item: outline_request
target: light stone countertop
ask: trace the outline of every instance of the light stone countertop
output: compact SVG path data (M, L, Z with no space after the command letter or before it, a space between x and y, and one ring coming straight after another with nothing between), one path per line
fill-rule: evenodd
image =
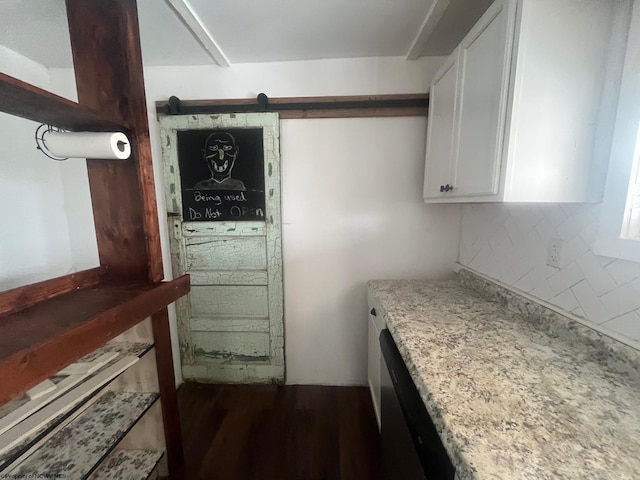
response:
M498 297L484 284L485 295L464 286L458 281L438 282L376 280L369 282L369 288L405 361L461 480L570 479L640 479L640 378L633 350L556 314L547 315L543 322L511 310L535 311L539 307L519 303L516 295L503 292ZM484 282L472 279L465 285ZM618 357L619 350L629 356ZM486 298L487 289L494 300Z

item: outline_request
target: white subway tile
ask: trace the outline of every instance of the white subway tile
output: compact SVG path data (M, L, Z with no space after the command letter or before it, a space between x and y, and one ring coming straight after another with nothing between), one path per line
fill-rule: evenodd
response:
M639 339L640 310L640 264L594 255L591 251L591 245L597 235L600 206L588 204L529 205L485 204L481 205L467 205L463 206L462 235L459 257L461 263L484 274L548 302L575 315L600 324L607 322L607 328L633 339ZM552 237L565 240L560 269L546 265L548 242Z
M576 298L571 289L567 289L558 295L552 298L550 302L568 312L571 312L576 309L580 306Z
M618 286L605 268L601 266L600 259L590 252L587 252L576 260L576 261L583 273L584 278L589 282L595 293L599 296L601 296L614 289Z
M596 323L600 324L612 318L612 315L608 314L599 297L595 293L589 283L585 279L571 288L572 291L584 312L584 317Z
M640 263L633 262L622 260L615 260L609 264L605 268L617 284L618 285L623 285L639 277L640 277Z
M548 283L554 294L554 296L560 293L581 281L583 277L582 272L576 263L571 263L566 267L557 272L556 274L548 278Z
M634 340L640 340L640 316L637 311L632 311L615 318L605 323L603 326Z
M607 311L610 315L610 318L614 318L631 311L640 308L640 279L636 279L606 294L601 297L602 303Z

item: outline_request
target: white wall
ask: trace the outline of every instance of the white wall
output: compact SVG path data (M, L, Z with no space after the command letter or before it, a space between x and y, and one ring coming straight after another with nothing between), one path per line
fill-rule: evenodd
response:
M283 203L283 237L285 288L287 376L289 383L365 384L367 336L366 280L376 278L437 278L449 275L456 257L459 231L459 211L457 206L445 205L425 206L422 201L422 189L425 119L412 118L282 121Z
M459 208L454 206L424 206L421 197L425 119L378 119L287 120L282 122L283 202L283 237L287 374L289 383L366 384L366 279L385 277L410 277L437 278L450 274L456 258L459 235ZM387 57L234 65L230 68L208 67L151 67L144 69L160 217L165 270L171 272L165 216L159 133L154 103L174 95L182 99L249 98L263 92L272 97L291 96L352 95L426 92L431 77L442 62L441 58L424 59L416 62ZM56 88L68 88L73 82L71 71L51 69L52 82ZM175 319L172 315L172 331L174 335L174 357L178 359Z
M73 271L82 271L99 265L97 242L95 231L86 160L82 159L70 159L60 163L60 173L64 192L69 236L69 243L73 264ZM73 69L48 69L51 80L49 88L51 92L77 102L77 94L74 73Z
M486 204L482 205L467 205L463 207L459 263L546 302L563 311L575 315L594 328L640 349L640 263L632 262L595 255L591 250L598 231L601 205L577 204L555 205L551 204L533 205ZM551 238L559 238L565 241L560 270L546 265L547 249Z
M69 232L67 212L72 205L67 203L62 176L63 164L49 159L36 150L34 139L37 123L0 113L0 143L4 151L0 155L0 214L3 224L0 234L0 291L66 274L75 269L74 257L70 246L72 242ZM43 66L0 45L0 71L45 89L50 87L49 71Z

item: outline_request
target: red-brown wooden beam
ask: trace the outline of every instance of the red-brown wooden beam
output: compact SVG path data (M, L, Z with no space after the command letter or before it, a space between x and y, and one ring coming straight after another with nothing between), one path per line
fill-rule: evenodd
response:
M162 413L166 444L166 451L170 478L175 478L183 468L184 460L180 419L178 408L174 368L173 364L168 312L166 308L155 313L152 317L153 334L160 394L162 406Z
M30 120L59 127L67 130L80 131L109 131L127 129L126 125L119 120L105 116L88 108L0 72L0 111Z
M66 293L85 288L91 287L105 281L107 274L107 270L104 266L95 268L71 274L2 292L0 292L0 316L19 311L29 307L41 301L47 300Z
M179 101L179 112L171 113L171 101L156 101L156 110L157 114L182 114L186 115L205 114L264 112L275 112L279 114L280 119L382 117L427 116L428 110L429 94L388 94L382 95L335 96L307 97L286 97L268 98L267 104L260 104L257 98L247 99L227 99L189 100Z
M99 255L101 264L107 265L112 273L123 278L156 282L163 278L158 219L142 66L137 10L135 0L66 0L67 12L79 103L104 114L120 119L130 126L132 157L127 160L91 160L87 162Z

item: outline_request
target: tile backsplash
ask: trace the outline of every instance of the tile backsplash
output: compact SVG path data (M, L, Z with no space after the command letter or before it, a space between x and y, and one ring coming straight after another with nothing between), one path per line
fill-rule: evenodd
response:
M633 262L595 255L591 248L597 234L600 215L600 205L582 204L553 204L535 205L513 204L472 204L463 206L459 263L467 267L585 320L592 327L603 332L626 338L629 343L640 349L640 263ZM547 250L552 239L562 239L564 244L559 268L547 266Z

